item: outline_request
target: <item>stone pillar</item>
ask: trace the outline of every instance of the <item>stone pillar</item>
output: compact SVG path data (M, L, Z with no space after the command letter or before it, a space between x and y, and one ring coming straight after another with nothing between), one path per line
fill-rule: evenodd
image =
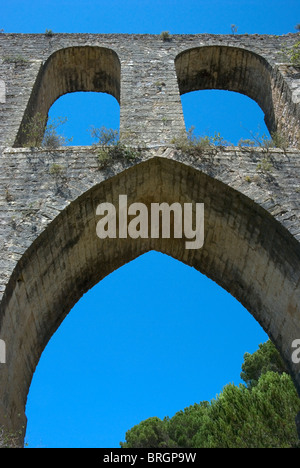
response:
M124 139L135 140L137 144L152 146L168 144L177 136L185 131L185 126L173 55L169 50L168 44L157 38L162 43L152 51L149 57L149 49L144 49L137 44L130 57L122 61L120 132Z

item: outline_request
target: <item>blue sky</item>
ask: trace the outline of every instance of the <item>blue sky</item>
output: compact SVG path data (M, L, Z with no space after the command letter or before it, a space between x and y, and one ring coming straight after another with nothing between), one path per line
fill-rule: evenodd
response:
M26 410L28 421L26 439L29 447L118 447L120 441L125 441L125 432L140 421L152 416L172 416L176 412L194 403L214 398L228 382L239 383L244 352L255 352L259 343L266 341L267 337L261 328L244 308L226 292L196 271L162 254L152 252L139 258L105 278L78 302L45 349L32 382ZM159 33L165 30L175 33L200 33L227 34L231 32L231 24L236 24L239 33L284 34L295 31L294 26L300 22L299 0L275 1L168 0L130 1L81 1L75 0L27 1L2 1L0 8L0 27L6 32L43 33L47 28L57 32L124 33ZM199 134L219 132L226 139L236 143L240 138L249 136L248 130L266 132L262 112L255 102L236 93L206 91L184 95L182 100L187 129L194 124ZM117 128L119 124L119 107L115 99L109 96L89 93L77 93L59 99L50 110L50 116L67 116L69 120L64 131L67 137L74 136L73 144L91 144L88 130L91 125Z
M172 33L202 33L225 34L230 33L231 24L238 26L238 33L283 34L294 31L294 27L299 21L299 0L289 0L285 1L277 0L252 0L248 1L236 0L223 1L219 0L204 1L200 0L132 0L126 1L114 0L106 1L85 0L84 2L76 0L14 0L6 1L2 0L0 9L1 17L1 27L7 32L42 33L47 29L51 29L56 32L103 33L151 33L158 34L162 31L168 30Z

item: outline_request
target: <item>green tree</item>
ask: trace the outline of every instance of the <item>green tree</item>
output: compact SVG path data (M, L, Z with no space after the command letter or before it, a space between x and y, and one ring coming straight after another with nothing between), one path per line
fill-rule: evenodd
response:
M122 448L161 448L168 447L172 446L168 433L167 427L168 423L168 419L162 420L157 417L153 417L146 420L135 426L129 431L126 434L126 443L120 443Z
M138 448L142 447L151 448L171 447L188 448L278 448L297 447L299 443L295 421L295 417L300 410L300 400L293 383L278 352L272 342L266 341L254 354L245 353L241 376L245 383L238 386L231 384L226 385L221 393L212 402L201 402L176 413L172 418L150 418L129 430L126 434L126 442L120 444L125 448Z
M280 355L272 341L269 340L265 343L259 345L259 349L255 352L253 354L247 353L244 354L244 362L242 365L242 369L241 378L246 384L250 388L258 383L260 377L264 374L269 371L276 372L282 374L283 372L288 373L285 365Z
M168 430L170 438L175 446L179 448L188 448L194 446L194 439L202 425L205 417L208 413L210 405L208 401L204 401L199 404L195 404L191 406L184 409L184 411L180 411L173 416L169 421L168 426Z
M289 448L297 445L298 439L295 422L295 417L300 408L300 403L297 393L290 377L284 373L267 372L261 376L256 386L249 389L244 385L236 386L232 384L227 385L219 396L212 403L209 412L204 419L194 440L194 447L213 448Z

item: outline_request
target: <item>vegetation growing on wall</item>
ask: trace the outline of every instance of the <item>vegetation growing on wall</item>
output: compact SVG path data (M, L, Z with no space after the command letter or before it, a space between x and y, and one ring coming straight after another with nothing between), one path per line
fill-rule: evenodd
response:
M300 65L300 40L293 45L294 46L288 47L284 47L282 50L283 55L286 60L287 60L293 65L297 67L299 67Z
M216 132L212 135L197 136L195 133L195 127L192 126L187 132L184 132L176 138L171 141L176 147L176 148L182 151L194 154L212 149L223 149L229 146L234 146L233 144L227 141L221 136L219 132ZM259 134L250 131L250 139L241 139L238 143L239 148L260 148L267 151L272 148L279 148L285 150L288 148L288 140L279 132L273 132L270 137L264 134L260 136Z
M54 119L49 119L46 126L45 118L42 114L38 113L32 117L28 119L23 128L23 135L25 143L24 146L27 147L42 147L54 149L67 144L71 142L73 138L69 139L58 133L57 129L63 125L67 122L67 118L63 117L58 117Z
M140 154L141 150L140 147L136 148L130 145L131 135L122 135L122 138L120 138L119 130L108 129L104 126L100 128L92 128L91 133L92 137L96 140L95 146L97 147L97 158L98 164L100 169L105 168L109 163L115 159L119 158L127 160L133 160L137 158Z

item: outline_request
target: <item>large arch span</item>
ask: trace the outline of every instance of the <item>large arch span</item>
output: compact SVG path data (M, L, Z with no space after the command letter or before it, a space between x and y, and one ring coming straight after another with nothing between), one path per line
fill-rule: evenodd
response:
M292 341L300 337L300 245L285 228L260 206L236 190L185 164L166 158L155 157L130 168L95 186L76 199L55 218L29 248L18 263L9 281L1 304L0 315L1 336L7 343L7 363L0 375L1 408L1 420L9 421L12 429L26 424L25 405L32 377L40 357L49 339L81 296L112 271L150 250L162 252L196 269L216 282L241 302L260 324L278 348L290 371L299 392L300 388L300 378L299 367L291 361ZM186 250L185 239L99 239L96 234L96 208L100 202L111 202L118 206L118 197L125 192L128 197L128 204L138 201L149 205L154 202L205 203L205 238L203 248L198 250Z

